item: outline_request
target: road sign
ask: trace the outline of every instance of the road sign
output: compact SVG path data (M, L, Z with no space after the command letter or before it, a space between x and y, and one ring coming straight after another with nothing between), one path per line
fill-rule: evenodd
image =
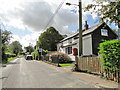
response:
M42 48L39 48L39 52L42 52Z

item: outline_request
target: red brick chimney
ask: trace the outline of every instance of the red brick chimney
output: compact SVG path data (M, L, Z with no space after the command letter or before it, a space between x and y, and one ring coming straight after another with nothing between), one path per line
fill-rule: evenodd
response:
M84 29L87 30L88 29L88 25L86 20L85 22Z

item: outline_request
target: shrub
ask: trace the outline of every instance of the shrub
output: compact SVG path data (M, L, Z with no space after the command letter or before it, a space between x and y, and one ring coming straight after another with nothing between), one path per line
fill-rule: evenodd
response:
M66 54L59 52L51 52L53 53L49 54L50 58L51 56L52 62L58 62L55 60L59 60L59 63L66 63L71 61L71 58Z
M33 53L33 58L36 60L38 60L39 54L38 50L37 50L33 52L34 54Z
M2 62L7 62L8 58L6 54L5 54L7 46L4 44L2 44Z
M42 55L46 55L46 54L50 53L50 51L42 49Z
M15 57L17 56L14 54L6 54L6 55L8 58Z
M38 58L41 59L41 57L39 57L39 53L40 54L38 49L36 50L32 53L33 58L36 60L38 60ZM50 51L42 49L42 55L45 55L49 53Z
M104 69L106 69L114 71L116 70L120 70L120 41L118 40L113 40L109 41L106 41L100 44L100 48L99 46L100 51L99 52L102 57L102 64Z
M32 58L35 59L35 51L30 54L34 57Z

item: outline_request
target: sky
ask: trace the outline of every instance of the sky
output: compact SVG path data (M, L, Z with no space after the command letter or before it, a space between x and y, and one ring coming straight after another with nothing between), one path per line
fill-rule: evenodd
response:
M79 16L78 10L78 6L73 6L75 5L69 6L66 5L67 2L75 4L78 4L79 0L0 0L0 22L2 30L8 30L12 32L12 37L11 42L15 41L15 40L19 41L22 45L23 47L28 46L31 42L31 45L35 45L38 38L41 34L43 32L48 28L51 26L55 27L59 32L59 33L63 35L67 34L68 35L77 31L78 27L78 14ZM89 10L89 12L84 12L84 10L82 10L82 27L84 28L85 21L87 21L89 26L90 27L95 25L99 23L100 22L96 22L96 21L98 18L97 14L93 13L92 15ZM46 26L60 4L60 3L64 1L64 3L55 16L51 21L47 27ZM82 8L86 7L89 3L90 4L96 3L91 0L82 0ZM114 29L118 29L117 28L113 23L110 27Z

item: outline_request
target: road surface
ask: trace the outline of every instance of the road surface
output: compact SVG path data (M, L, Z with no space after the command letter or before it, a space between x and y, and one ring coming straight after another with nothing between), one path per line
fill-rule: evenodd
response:
M71 74L70 73L61 71L56 69L55 66L52 66L48 64L39 62L34 60L30 61L26 60L23 58L19 58L13 61L9 64L8 63L7 67L3 67L2 82L2 87L5 88L94 88L94 86L87 82L82 80L78 77L76 77Z

